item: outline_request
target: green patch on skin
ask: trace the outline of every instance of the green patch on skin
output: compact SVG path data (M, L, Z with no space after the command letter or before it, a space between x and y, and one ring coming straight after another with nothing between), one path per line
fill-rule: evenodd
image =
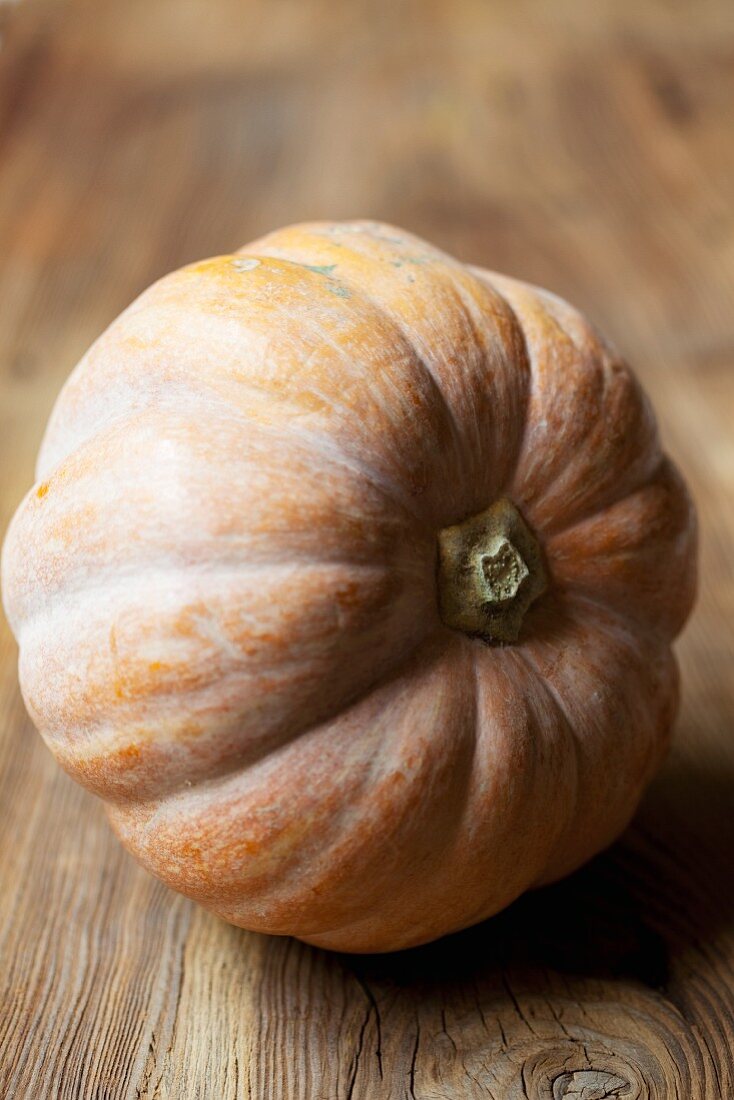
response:
M239 271L243 272L252 270L260 266L261 262L259 259L252 257L241 257L232 260L232 266Z
M318 274L321 274L327 276L331 275L337 266L336 264L324 265L318 265L302 264L303 267Z
M327 228L327 232L331 234L341 234L366 235L374 239L396 244L405 244L403 238L391 236L383 232L383 227L378 223L369 221L356 225L348 223L340 223Z
M431 257L404 257L397 260L391 260L390 262L392 266L399 268L406 264L417 265L421 266L431 262Z
M346 287L337 285L335 286L331 286L327 289L336 296L342 298L349 298L351 295L351 291Z

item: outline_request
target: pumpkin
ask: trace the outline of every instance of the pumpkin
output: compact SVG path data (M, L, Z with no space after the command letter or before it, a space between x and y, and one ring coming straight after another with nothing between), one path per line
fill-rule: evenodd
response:
M36 484L19 507L3 546L4 603L20 648L19 676L28 710L60 765L103 800L120 840L152 874L237 925L345 951L375 952L419 944L482 920L527 890L565 876L621 833L666 751L678 698L671 643L691 609L695 584L695 518L683 481L661 448L651 407L630 369L579 313L551 293L459 262L404 231L372 222L304 224L276 232L236 252L185 267L153 285L119 317L84 356L57 400L41 447Z

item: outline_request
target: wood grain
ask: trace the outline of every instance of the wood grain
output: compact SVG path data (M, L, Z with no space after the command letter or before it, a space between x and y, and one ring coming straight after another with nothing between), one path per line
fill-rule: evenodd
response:
M692 483L703 521L700 607L679 646L685 697L674 753L631 829L615 847L566 882L527 897L487 924L420 950L384 957L344 957L230 928L152 881L118 848L99 805L58 771L27 720L16 688L15 647L3 622L0 639L0 1097L40 1099L197 1098L596 1100L605 1097L705 1100L734 1095L734 675L734 435L734 140L734 20L727 0L632 3L524 0L330 3L326 0L31 0L0 2L0 522L3 528L27 486L45 419L65 375L98 332L151 280L186 261L222 252L275 226L310 217L372 216L403 224L464 258L551 287L593 316L637 367L659 410L666 443Z

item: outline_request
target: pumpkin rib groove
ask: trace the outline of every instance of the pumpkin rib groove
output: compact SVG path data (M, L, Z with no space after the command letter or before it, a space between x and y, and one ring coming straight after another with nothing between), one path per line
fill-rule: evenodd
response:
M303 444L302 449L304 456L313 457L313 443L318 441L318 449L324 452L324 467L333 463L348 471L356 478L363 479L379 493L391 508L399 509L403 515L419 525L425 533L433 527L422 513L420 507L410 495L403 492L400 487L390 483L361 456L348 451L327 432L318 432L309 427L289 426L289 431L298 436ZM258 430L265 432L276 442L279 437L279 432L276 426L257 423ZM255 422L247 420L248 425Z
M313 729L329 723L341 711L357 705L374 691L378 684L399 677L405 665L409 664L415 653L431 639L428 633L417 641L411 640L409 649L384 666L376 664L367 682L331 700L328 708L306 722L267 736L260 744L256 743L249 753L240 745L222 760L204 770L194 763L190 769L173 777L159 772L156 777L156 787L141 796L138 790L105 786L103 792L93 785L95 793L104 793L104 798L117 804L143 805L151 802L162 803L168 798L186 792L194 779L198 789L205 790L210 782L213 787L224 786L229 779L264 761L278 751L283 750ZM61 746L65 737L70 749L74 743L68 740L68 733L55 737L46 731L43 736L67 769L86 785L84 766L93 774L96 770L95 761L102 765L112 749L109 743L102 742L96 756L85 753L79 764L75 764L72 752L61 753ZM235 670L217 675L216 683L185 692L186 706L181 699L175 701L176 710L190 710L193 699L216 687L220 695L227 684L241 678L242 672ZM229 726L211 728L208 740L217 742ZM121 748L124 753L127 744L138 742L133 729L131 737L123 737ZM107 729L119 729L119 725L110 722ZM156 743L165 747L166 743L158 738ZM165 713L158 721L165 723ZM181 744L176 738L171 745Z
M690 611L696 594L695 561L691 554L698 540L693 506L682 485L679 473L664 455L655 477L607 508L548 540L546 546L560 587L614 609L668 639L675 637ZM673 588L679 593L677 602L670 601L668 594Z
M620 625L620 631L624 631L627 638L639 640L640 636L639 628L633 636L624 625L624 620L618 608L609 603L584 592L572 591L570 589L563 592L563 599L572 604L580 604L610 617L614 617ZM659 644L670 645L670 638L667 630L645 621L646 617L635 620L635 626L642 629L647 638ZM607 628L607 632L614 636L618 636L612 631Z
M302 726L287 730L255 747L249 754L241 748L205 771L200 768L173 777L165 776L157 780L156 787L141 794L138 788L133 791L123 789L117 790L111 785L104 787L104 800L113 806L143 808L152 804L162 808L170 801L187 792L195 780L198 792L203 793L220 791L230 782L281 753L305 736L326 724L338 713L355 705L373 692L381 678L399 674L400 667L408 660L403 655L394 670L378 668L373 679L354 694L341 697L334 702L329 710L319 714ZM83 768L75 767L69 754L60 761L80 782L85 783ZM94 770L95 760L102 764L110 752L109 745L103 744L97 756L85 761L90 770ZM213 729L211 739L220 739L222 730ZM50 747L55 740L47 735L45 739ZM228 679L226 675L219 678L219 684ZM56 755L61 756L57 748Z
M612 490L607 492L601 501L590 500L587 506L572 513L573 518L568 520L562 519L544 525L543 532L545 539L551 539L565 533L579 523L583 523L615 506L641 490L653 479L665 457L658 444L650 453L649 465L641 471L636 479L621 488L619 492ZM558 485L568 473L569 466L560 471L554 481L549 483L547 489L549 495Z
M341 282L359 292L361 297L370 303L400 335L401 339L409 350L411 361L419 367L422 374L429 384L430 392L437 400L448 425L452 441L452 449L456 451L457 460L463 464L464 458L461 445L461 433L453 410L439 382L423 354L417 347L415 338L409 337L407 330L394 313L390 312L372 296L361 290L352 281L341 277Z
M567 851L561 843L546 864L536 885L543 885L565 875L614 840L630 820L653 770L660 764L668 739L661 740L661 729L669 728L671 715L670 688L675 682L675 663L668 643L651 633L641 635L629 627L620 615L605 608L601 617L582 608L570 612L569 626L584 645L584 653L605 653L604 637L612 644L602 673L590 681L598 689L592 705L582 696L576 699L578 668L584 669L571 635L546 669L536 645L551 653L562 643L529 642L522 655L536 667L540 681L555 696L570 725L579 764L578 797L574 827L565 831L566 844L576 839ZM629 772L624 779L602 770L604 760L604 735L609 739L606 750L620 752ZM584 722L590 716L596 723L603 707L623 724L613 731L597 727L590 737ZM603 796L608 805L608 821L598 817L591 800ZM654 690L646 700L638 688L652 675ZM558 675L566 683L563 691L555 682ZM575 713L566 700L567 693L576 704ZM596 830L589 840L585 834L590 827ZM582 741L589 739L582 753Z
M401 340L409 350L412 362L417 364L430 386L430 391L437 399L450 431L452 446L458 459L463 462L463 449L461 445L462 433L453 409L435 373L430 366L424 352L419 348L416 336L409 333L404 323L396 312L367 291L352 278L340 274L338 281L371 305L392 328L398 333ZM284 256L278 256L281 260L302 268L307 265ZM255 259L262 258L258 253L249 251L245 254Z
M533 350L534 340L529 339L524 313L540 306L541 312L573 349L573 360L576 371L581 370L584 377L595 381L594 389L597 414L589 418L586 433L571 446L564 447L565 463L555 470L545 484L540 497L533 500L533 509L558 494L559 485L572 476L576 449L590 449L592 436L602 422L619 435L619 427L609 423L609 416L619 417L620 411L610 406L611 382L620 374L624 375L629 391L621 411L633 412L638 422L635 429L644 428L645 436L642 452L646 457L633 480L618 493L608 485L598 488L585 509L587 516L599 513L626 495L640 488L655 474L662 454L660 440L650 402L631 373L602 339L596 329L576 311L556 295L542 296L534 286L473 266L472 272L502 295L515 311L531 358L532 373L531 392L535 394L542 407L547 405L548 367L541 368ZM583 511L574 513L574 519L568 522L562 517L545 522L539 526L546 537L554 536L575 522L576 515L583 519ZM535 383L540 374L546 378L542 386ZM548 310L543 307L544 302L559 308ZM623 425L629 435L630 425ZM548 350L544 339L543 350ZM528 443L526 430L526 456Z
M184 700L188 700L187 707L199 695L205 695L215 687L220 691L229 684L242 680L247 683L248 678L247 655L242 651L235 654L230 652L231 668L212 668L210 676L205 683L185 688L179 698L175 698L176 685L172 685L172 691L145 696L149 702L166 701L178 707L182 706ZM379 675L383 677L392 675L390 669L399 669L404 661L408 659L415 649L421 647L438 630L438 620L431 617L424 624L416 636L404 635L397 656L380 669ZM273 669L287 669L290 662L295 672L304 659L296 654L288 659L284 653L273 654L273 664L256 664L250 673L250 679L257 673L262 675ZM119 723L122 717L120 700L111 700L108 707L97 711L98 721L117 713ZM33 638L24 631L21 637L27 652L33 652L32 646ZM62 606L58 608L59 621L69 617L68 607ZM131 697L128 701L131 705L140 705L140 698ZM48 625L43 623L46 635L57 636L57 631L45 629ZM69 737L68 727L64 726L62 732L64 739ZM157 586L157 578L151 581L152 592ZM98 595L93 589L89 594L92 600ZM367 567L372 570L377 571L372 565ZM406 596L402 595L403 601L406 602ZM163 714L160 720L166 720Z
M139 564L134 570L121 570L117 565L99 571L93 582L82 578L75 584L65 584L61 593L65 600L83 597L94 603L101 593L116 589L121 596L126 588L135 589L142 581L149 582L155 591L159 584L169 584L175 580L186 581L186 564L177 560L167 565L163 563L153 566ZM367 573L386 573L393 563L372 563L343 558L316 560L294 557L289 562L241 561L222 559L196 563L197 575L202 579L221 578L223 574L239 578L252 573L282 570L285 574L295 569L326 570L342 567ZM54 608L47 599L32 610L24 610L23 621L16 626L18 641L25 643L38 627L41 614L48 616L52 625L55 616L62 620L69 615L69 608L64 603ZM401 576L410 576L401 569ZM51 590L51 596L57 595L57 591ZM421 571L416 567L416 577Z
M606 511L637 493L655 479L656 475L664 464L670 462L662 451L658 433L655 428L648 446L649 456L646 464L633 482L625 487L625 491L617 495L613 492L605 495L602 504L590 505L576 514L572 523L553 524L545 529L546 538L554 537L602 512ZM602 408L606 407L611 388L612 380L619 363L613 359L609 361L604 357L601 362L602 391L600 402ZM645 413L645 420L652 419L652 412L647 395L638 388L638 396Z
M463 858L465 845L471 844L470 814L478 808L471 798L478 798L469 785L466 789L466 796L457 801L457 825L452 831L453 845L445 847L441 861L434 864L431 873L431 882L440 882L445 875L453 885L451 896L461 891L461 881L451 877L450 869L453 861ZM369 929L372 918L369 914L343 925L299 931L298 937L317 946L326 946L336 936L340 938L347 936L360 945L352 950L373 951L373 947L365 947L363 940L365 926ZM526 889L533 887L524 881L513 887L510 893L502 892L502 903L489 905L484 899L474 911L444 926L442 934L451 934L490 916L516 899ZM478 659L482 656L493 658L499 653L475 640L469 640L474 684L474 715L472 721L472 765L476 759L479 740L479 697L481 690L482 674L478 667ZM401 943L396 945L397 949L414 946L433 938L418 921L414 925L418 935L408 934L407 925L403 923ZM533 682L537 679L537 672L526 664L529 676ZM416 887L420 892L433 887ZM515 652L511 655L518 660L521 655ZM567 730L566 742L571 735ZM534 714L534 708L530 708L530 715ZM457 840L461 847L457 853ZM510 649L504 653L510 656Z
M304 737L318 732L324 727L328 727L337 715L356 708L383 685L390 685L403 677L422 649L436 644L435 635L429 634L413 645L408 652L402 654L392 666L375 674L374 678L352 695L345 697L334 704L333 708L317 717L308 724L289 732L272 747L264 747L263 751L245 760L238 758L232 760L230 765L197 781L197 791L203 794L216 793L247 772L276 758L288 750L292 744ZM122 805L133 804L142 808L145 804L155 801L156 805L162 807L174 800L189 793L189 783L185 779L175 786L142 799L121 799L115 804ZM445 644L450 645L454 639L448 639Z
M472 334L473 342L486 372L502 371L502 364L497 361L497 333L500 337L503 357L513 348L513 374L517 374L517 351L521 355L523 383L523 431L519 433L511 458L505 461L504 476L496 475L493 496L501 495L520 453L529 407L529 388L532 381L528 359L528 350L522 323L512 305L493 284L477 276L474 270L463 268L464 273L471 273L471 282L496 299L507 313L505 320L512 332L512 343L500 331L501 321L496 319L497 332L491 334L495 341L494 347L479 321L481 314L478 303L468 294L459 277L463 266L450 256L430 246L431 257L440 263L439 271L431 267L431 274L441 278L441 285L449 289L453 299L461 308L465 326ZM467 467L466 449L459 444L467 432L467 428L461 426L440 380L430 363L425 341L418 331L410 331L401 314L392 304L377 298L362 286L353 275L340 273L339 281L370 301L401 331L424 371L428 372L447 411L458 446L457 454L463 466ZM296 247L304 259L297 261L286 255L282 246L272 246L272 255L304 266L306 244L297 243ZM254 256L267 253L262 247L269 239L265 238L242 250L242 254ZM488 429L479 420L474 409L473 435L475 444ZM468 518L461 514L442 517L438 526L446 526L458 518ZM307 224L303 229L324 240L326 234L318 232L318 222L313 229ZM492 499L484 499L475 507L481 511ZM353 255L365 260L363 255L350 249ZM377 260L369 255L368 260L376 266ZM319 255L310 255L309 260L319 259ZM478 471L469 471L474 478Z
M449 426L453 446L459 457L463 457L461 443L462 434L453 409L440 383L422 351L418 348L415 336L408 333L407 328L396 313L347 276L339 275L338 281L349 288L372 306L395 330L399 335L401 340L410 351L412 361L417 364L429 384L431 393L437 398L442 411ZM302 267L297 261L284 260Z
M632 623L619 610L583 593L564 591L559 597L571 622L588 624L595 630L624 646L637 657L640 653L642 645L670 649L670 640L666 633L659 631L653 626L646 627L636 621Z
M81 512L75 517L73 509L78 506L78 499L66 491L66 483L78 477L86 467L86 479L98 476L93 472L99 464L100 448L115 445L126 447L135 425L147 425L151 417L159 418L161 410L143 409L135 416L108 426L105 430L81 446L63 461L44 484L45 493L41 503L36 499L41 493L38 485L29 491L14 517L4 549L4 578L8 582L11 550L19 555L22 545L40 526L45 535L37 553L37 564L44 563L44 588L36 588L36 610L48 606L48 597L56 592L61 582L60 578L54 587L48 574L49 562L53 565L48 539L48 521L59 527L62 518L70 529L86 521ZM344 482L343 493L352 495L364 482L389 508L376 531L382 530L382 543L376 543L369 547L369 553L374 556L376 549L386 562L390 560L387 554L390 543L403 546L400 563L404 575L419 575L424 565L422 556L414 554L416 543L424 542L433 546L433 532L425 526L420 530L401 506L383 491L383 487L366 481L361 470L343 464L340 468L352 479ZM312 544L306 555L299 555L297 544L290 538L287 549L288 561L301 563L356 564L358 559L344 557L341 549L329 558L324 557L327 548L320 542L321 558L315 558L316 544ZM246 534L218 532L212 548L221 554L222 549L226 550L225 564L237 551L237 539L246 538ZM33 615L27 595L22 597L22 611L16 604L22 593L16 592L12 600L7 600L11 620L20 629L22 615ZM57 512L51 521L44 520L44 510L52 500L55 480L65 493L55 505ZM178 544L173 568L183 565L184 548L187 544L185 539ZM375 512L369 513L369 507L377 508L377 501L370 501L369 495L363 505L365 524ZM121 571L119 566L111 565L103 578L112 580ZM248 463L257 461L257 451L251 451L249 447L242 461ZM251 543L249 547L243 543L242 554L263 553ZM64 580L64 590L74 596L76 588ZM98 581L103 581L99 563L94 563ZM297 451L305 458L311 454L305 446ZM220 564L209 559L206 568L215 569ZM248 564L241 556L237 560L245 570ZM147 556L146 569L156 564ZM239 428L239 417L230 421ZM95 504L100 513L97 523L101 520L101 505ZM81 587L87 587L86 575ZM343 509L333 514L345 515ZM322 468L327 469L328 465L325 459ZM200 561L196 568L205 568Z
M562 597L565 603L571 607L578 604L595 612L602 612L603 618L594 617L594 625L600 630L615 638L623 637L631 648L635 648L643 638L658 645L670 646L669 632L655 624L635 619L634 632L618 608L585 592L573 591L569 589L564 591ZM605 619L614 621L615 625L613 629Z
M588 508L575 515L571 521L551 527L544 532L547 542L570 535L576 530L607 511L622 504L646 489L654 483L661 470L670 465L670 461L664 453L660 450L656 461L650 472L638 483L624 489L619 496L614 496L604 501L603 506L594 506L590 504Z
M506 293L507 279L497 273L474 265L466 265L479 282L490 287L493 292L498 295L505 304L515 321L516 328L521 340L528 375L524 418L522 431L507 480L506 492L510 499L517 503L519 510L523 513L523 504L522 495L512 491L517 477L522 456L529 444L528 436L531 428L531 414L535 388L535 381L539 370L534 348L528 338L525 325L516 305ZM525 284L529 289L533 289L530 284ZM545 529L537 533L544 535Z
M359 289L359 298L374 310L397 333L404 348L408 362L413 363L420 362L412 344L403 331L392 319L364 290ZM311 321L307 315L299 319L302 332L310 332L326 346L331 348L340 357L342 361L351 365L352 360L350 354L335 340L325 335L320 326ZM396 482L390 482L390 493L398 495L400 502L411 510L411 494ZM363 455L359 457L360 464L367 467L373 480L380 478L384 481L384 473L376 471L372 463L366 463ZM431 392L443 399L443 395L430 371L425 375L431 385ZM347 420L351 412L346 405L330 404L331 413L341 409L347 413ZM288 312L277 305L276 310L287 320ZM292 261L286 259L281 261L297 266L304 267ZM344 450L344 442L339 440L339 448ZM252 253L252 259L265 259ZM315 281L320 277L311 272ZM354 457L353 450L350 446L350 456Z
M125 406L104 418L94 417L94 424L87 433L76 434L68 444L66 452L48 459L47 454L49 446L47 439L54 424L50 421L40 449L35 475L37 481L50 481L63 465L76 457L78 453L100 441L109 433L114 433L151 413L171 411L178 416L190 404L192 412L199 411L202 404L216 404L222 417L233 422L239 422L244 419L238 409L213 388L201 392L201 383L198 384L199 392L193 387L196 380L192 378L188 383L185 379L165 380L165 391L162 395L160 380L148 379L153 388L148 392L142 391L150 400L140 401L141 391L122 393L136 403ZM73 381L84 360L68 378L67 384ZM63 390L57 407L62 408ZM26 496L32 495L34 486Z
M313 459L314 449L313 444L318 442L317 452L323 452L325 469L330 464L335 464L359 479L363 479L379 493L390 507L398 509L408 518L419 524L424 531L432 530L431 526L412 497L395 484L390 482L367 462L364 457L347 449L328 432L315 430L314 428L289 424L289 432L297 436L303 445L301 449L304 455ZM249 426L255 426L275 441L279 440L279 428L275 425L253 420L245 413L241 419Z
M481 279L476 278L477 283L488 287L500 300L506 308L512 323L513 336L519 344L523 369L524 385L524 396L522 416L522 428L515 441L514 452L507 461L507 467L504 477L497 488L497 495L501 496L508 492L513 480L524 447L528 429L533 389L533 366L530 349L522 323L512 304L489 279L483 284ZM477 323L474 303L470 303L463 287L457 280L454 284L456 291L484 353L485 361L490 358L484 337L480 336L481 328Z
M26 495L30 498L40 482L50 481L67 460L77 453L103 439L106 433L129 428L130 423L150 412L162 412L168 407L180 414L182 398L189 398L195 411L201 411L200 406L215 401L222 414L235 423L264 434L274 441L279 440L282 429L279 425L266 423L252 415L252 411L240 401L232 403L212 385L203 394L196 392L195 386L201 387L203 383L192 377L189 382L182 382L174 388L167 381L166 386L172 388L163 399L154 387L149 394L150 402L125 408L102 424L89 435L77 438L64 456L55 459L50 466L40 460L36 473L36 483ZM289 421L289 435L299 437L303 454L313 460L315 455L323 455L324 468L333 463L367 482L378 491L391 506L398 508L427 530L430 526L413 498L372 468L363 457L346 450L329 432ZM244 380L233 380L233 388L239 394L244 389L262 399L263 391Z
M347 452L352 463L358 463L361 473L383 489L390 497L392 501L401 505L412 515L420 521L426 522L410 493L406 491L405 487L393 481L388 482L385 471L377 471L364 454L357 454L354 447L350 446ZM336 342L327 340L320 328L302 317L302 326L307 330L313 331L320 340L339 354L344 362L351 363L351 358ZM266 388L256 385L251 379L237 378L237 384L240 389L246 388L250 393L256 394L259 400L268 403L273 402L273 395ZM316 432L309 430L310 439L329 439L333 445L330 449L333 458L334 446L343 452L345 440L336 440L333 432L327 432L322 428ZM400 336L407 359L415 363L416 355L410 342L399 327L392 322L385 312L384 317ZM202 381L198 376L191 374L186 382L181 383L188 389L191 385L201 387ZM371 300L368 295L362 294L363 301L372 307L375 311L379 311L379 306ZM207 394L212 396L215 392L210 380L204 379ZM200 308L200 315L210 324L217 321ZM292 419L289 423L289 432L300 430L297 422ZM139 314L151 308L140 301L136 311ZM217 258L223 260L235 259L235 254ZM110 328L111 338L115 335L115 322ZM75 448L82 443L84 439L77 439L74 444ZM239 413L244 412L241 403L237 402ZM286 310L282 310L284 323L288 315ZM139 382L134 397L139 396L140 389ZM196 401L200 399L193 390L192 395ZM45 473L47 468L44 464L39 472ZM153 396L157 403L160 399L156 392ZM121 413L114 417L116 421L125 414ZM45 440L42 446L42 456L46 445ZM250 417L245 412L248 422L252 422ZM304 277L310 273L304 270ZM71 382L76 372L72 372ZM313 274L314 280L319 277ZM144 293L140 299L146 298ZM228 411L232 414L232 406ZM88 361L87 356L82 362ZM171 383L166 381L167 387ZM63 394L61 400L63 406ZM165 279L158 282L163 283ZM97 353L101 352L99 347Z
M362 835L364 815L372 812L370 808L375 799L376 784L383 787L389 777L389 770L385 774L381 753L374 747L369 765L359 776L359 794L351 790L349 800L330 821L330 841L319 843L318 862L304 872L306 879L301 879L300 863L309 856L300 844L294 855L295 863L289 861L288 880L295 879L298 896L313 891L320 895L324 876L333 875L335 867L341 866L339 850L343 850L354 873L361 866L360 849L370 847L370 834ZM361 899L355 918L326 929L322 922L308 927L300 926L298 935L302 938L314 938L375 920L375 904L381 905L378 888L370 904ZM430 864L430 876L440 875L443 862L451 860L456 838L463 828L463 821L452 821L450 828L442 828L436 838L444 853L437 863L435 844L426 847L424 857ZM464 762L460 771L453 767L450 771L452 785L460 779L464 792L471 776L476 732L473 717L466 721ZM457 651L457 640L451 638L433 639L426 643L434 652L433 660L436 668ZM420 660L417 653L412 655L398 676L378 688L380 692L404 679L412 664ZM403 890L407 900L427 886L420 886L420 876L416 875L415 883L404 882ZM396 828L410 827L411 817L406 806ZM390 736L391 724L389 720L381 724L380 743ZM328 725L307 732L315 737L330 736ZM402 689L404 713L409 716L413 706L406 692ZM391 884L390 905L399 904L398 896L394 891L400 887L393 879ZM465 795L452 787L452 802L465 802ZM156 832L154 818L146 822L146 832ZM236 785L241 777L234 776L224 782L224 786ZM157 804L156 812L166 813L166 803ZM262 762L266 769L277 763L275 759ZM469 645L459 641L459 647L470 653ZM290 750L284 745L278 752L285 755ZM211 789L208 785L201 792L204 798ZM228 917L240 924L232 910ZM287 897L279 902L280 909L287 904ZM431 766L440 766L436 759ZM215 796L220 793L215 789L211 792ZM187 792L182 792L183 798L187 800ZM395 846L395 851L399 856L400 848Z
M369 684L354 697L332 713L318 718L291 738L280 743L271 751L266 752L220 775L211 776L198 783L194 792L187 784L148 799L119 801L114 804L122 811L128 809L145 813L154 803L153 814L162 816L174 808L176 803L186 803L194 799L204 801L210 796L215 796L243 781L252 781L254 777L250 773L260 768L271 769L278 766L279 760L290 752L294 743L305 737L328 737L335 718L359 709L375 691L392 691L405 676L407 670L418 661L420 651L426 648L435 651L435 660L443 659L455 644L455 639L439 638L427 638L413 651L404 655L401 661L384 677ZM360 773L360 786L367 786L372 772ZM378 753L374 755L373 766L375 773L383 766ZM380 738L384 738L389 733L386 726L381 728ZM147 829L152 819L148 817L145 824Z
M410 331L400 314L390 302L379 299L358 282L354 275L340 272L339 276L329 274L329 278L336 279L370 302L402 333L421 366L433 382L451 423L457 457L463 466L467 467L466 446L461 446L461 438L467 434L466 426L461 426L452 405L436 372L430 365L426 341L419 331ZM440 250L430 247L431 258L442 266L437 270L432 266L432 274L445 290L449 291L454 302L460 306L467 330L471 332L474 344L486 373L495 366L499 369L496 346L493 350L482 325L478 323L479 309L457 277L463 266ZM485 293L489 292L505 309L514 339L513 346L516 352L519 344L524 367L523 404L528 407L530 372L527 359L525 338L517 315L510 304L496 288L471 272L471 281ZM308 233L329 243L324 233L319 233L317 222L315 227L308 225L301 227L307 239L305 244L298 238L294 248L303 259L298 260L286 255L283 246L269 245L267 237L242 250L241 254L254 258L270 255L302 267L311 266L305 263L307 247L315 242L308 240ZM474 409L472 441L474 447L487 429L480 422ZM493 496L500 494L514 461L513 457L505 463L507 470L504 477L497 476ZM441 516L438 526L445 526L458 518L467 518L463 513L459 516L453 515ZM503 356L507 357L510 345L503 335L499 334ZM365 255L350 248L350 254L364 261ZM479 511L492 502L488 498L477 505ZM365 258L376 267L378 260L370 255ZM476 478L477 468L466 471ZM323 258L317 254L307 257L312 260ZM498 332L492 334L497 342L500 325L497 321ZM513 373L517 375L517 366L514 360ZM413 243L421 244L416 238Z
M572 723L564 702L554 685L543 676L533 656L523 647L518 647L517 656L531 672L543 691L554 707L559 717L566 736L564 740L566 745L570 744L572 748L572 758L574 765L573 797L564 824L559 831L551 850L546 859L546 866L553 863L559 850L563 850L563 845L575 821L579 809L581 777L580 747L574 732ZM533 882L528 885L531 890L539 883Z
M124 563L112 559L104 563L82 557L77 563L78 577L71 573L56 578L48 572L53 567L42 555L34 561L34 568L44 572L44 588L25 594L15 593L13 600L8 599L8 617L19 638L33 629L39 616L66 613L63 601L110 592L110 587L134 589L135 583L169 584L183 578L186 569L195 568L199 579L220 578L224 575L244 579L249 575L275 570L286 573L297 568L310 570L351 569L364 575L383 573L391 569L404 580L419 588L428 583L421 583L433 561L432 542L420 555L407 541L401 546L396 536L403 533L399 530L394 534L396 545L391 551L388 541L370 561L359 559L344 546L335 547L329 557L326 546L321 545L321 557L316 557L316 547L301 551L290 544L282 548L280 560L266 560L263 550L248 544L245 535L216 536L217 556L194 558L195 544L182 542L172 557L162 547L156 552L156 543L143 544L139 553L147 552L147 560L130 558ZM91 566L96 572L91 580L88 571ZM53 606L56 600L62 601L57 611Z

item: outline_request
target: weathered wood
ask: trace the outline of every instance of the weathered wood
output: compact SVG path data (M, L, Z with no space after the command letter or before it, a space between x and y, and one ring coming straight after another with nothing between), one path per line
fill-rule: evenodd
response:
M32 476L33 459L54 394L87 344L150 280L185 261L224 251L274 226L308 217L374 216L403 224L465 258L549 286L589 312L631 358L656 401L668 445L692 484L702 515L702 579L700 607L679 647L685 697L674 753L630 831L613 849L567 881L525 898L493 921L432 946L397 956L352 959L232 929L152 881L118 848L99 805L58 771L25 717L16 686L15 647L3 622L0 639L0 1096L38 1100L231 1097L349 1100L414 1097L575 1100L609 1097L707 1100L734 1095L734 773L733 580L734 418L734 143L731 139L734 27L727 0L691 4L449 0L410 4L274 0L27 0L12 6L0 2L0 522L4 526Z

